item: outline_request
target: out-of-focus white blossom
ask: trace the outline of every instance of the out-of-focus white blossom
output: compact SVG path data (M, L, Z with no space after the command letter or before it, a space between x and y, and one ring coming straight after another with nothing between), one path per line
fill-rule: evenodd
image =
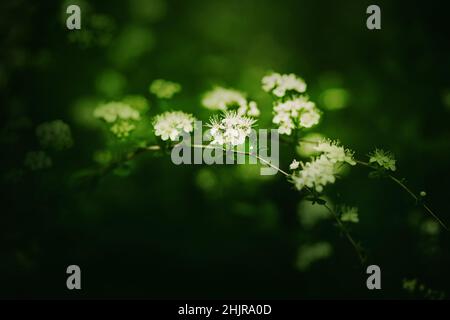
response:
M207 125L211 128L210 130L210 134L212 138L211 144L218 145L234 146L239 145L244 143L246 138L250 135L252 127L256 121L253 119L239 114L235 111L225 111L220 118L215 117L211 118L210 123Z
M315 150L324 154L329 158L331 162L336 163L341 162L345 162L351 165L355 165L356 163L353 157L353 151L346 149L342 146L336 141L327 140L323 140L317 144L314 148Z
M170 139L172 141L177 141L180 136L184 133L189 133L193 131L195 118L190 114L185 113L180 111L174 111L170 112L165 112L161 114L156 116L153 122L154 127L156 136L160 136L163 141Z
M298 162L295 158L290 165L290 167L289 165L290 170L295 170L299 167L300 163L301 162Z
M321 155L312 161L305 163L301 163L301 169L291 175L291 181L295 184L296 189L301 190L306 187L311 189L315 189L318 193L323 191L323 187L329 183L334 183L336 179L335 174L335 164L329 158L324 155Z
M24 162L24 165L31 170L34 171L46 169L52 166L52 161L50 157L43 151L31 151L26 154Z
M316 243L310 244L305 244L301 246L298 250L296 264L300 271L304 271L308 269L311 265L320 260L326 259L331 255L333 250L331 245L327 242L320 242Z
M141 114L146 113L149 109L150 105L148 101L144 96L136 95L126 95L122 100L123 103L127 104L137 111Z
M161 79L156 79L158 80L154 80L150 86L150 92L157 96L158 98L163 99L168 99L172 98L175 94L181 91L181 85L177 83Z
M133 124L127 121L121 121L113 124L110 129L112 133L116 135L119 138L124 138L128 137L130 133L134 130L136 126Z
M306 91L306 84L302 78L298 77L294 74L285 74L273 73L262 78L262 87L264 91L273 93L276 97L283 97L289 92L302 93Z
M229 89L221 87L215 87L214 89L205 93L202 100L202 105L206 108L212 110L218 110L225 111L231 109L235 109L239 115L243 115L248 116L255 117L259 116L260 112L255 101L248 101L245 95L241 92L233 89Z
M392 153L384 151L385 150L380 149L376 149L373 153L369 155L370 157L369 162L378 164L379 166L384 168L388 170L395 171L396 169L396 161Z
M140 120L140 115L138 111L134 109L129 105L122 102L108 102L110 103L103 104L97 107L94 111L94 117L101 119L108 123L113 123L119 120Z
M280 134L290 135L293 129L302 127L309 128L318 123L320 119L320 114L314 103L308 100L304 97L300 97L293 100L290 100L276 104L274 108L274 112L273 123L279 126L278 130Z
M47 148L51 148L57 150L61 150L70 148L73 144L73 142L70 128L67 124L60 120L54 120L56 121L47 122L40 124L36 129L36 135L42 147Z

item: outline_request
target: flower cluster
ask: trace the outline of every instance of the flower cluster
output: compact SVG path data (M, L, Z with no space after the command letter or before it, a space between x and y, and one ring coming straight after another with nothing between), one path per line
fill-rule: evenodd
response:
M335 182L336 176L337 166L344 163L355 165L356 163L353 157L353 151L346 149L337 142L333 142L329 140L323 140L316 145L315 150L321 152L322 154L306 164L298 162L294 159L290 166L290 170L295 170L301 167L299 171L294 172L291 176L291 181L299 191L306 187L311 188L318 192L322 192L325 185Z
M287 93L292 92L300 94L306 91L306 84L303 79L299 78L294 74L285 74L273 73L262 78L262 87L264 91L273 93L275 96L280 98L285 96Z
M255 117L259 116L260 112L255 101L248 101L245 95L239 91L233 89L229 89L221 87L217 87L212 90L205 93L202 100L202 105L206 108L212 110L218 110L225 111L231 109L236 109L239 115L244 115L248 116Z
M110 124L110 131L119 138L124 138L128 136L136 127L132 122L140 120L140 114L137 110L133 108L128 104L121 102L110 102L105 104L101 105L94 110L94 117L104 120L106 123Z
M373 153L368 156L370 156L369 163L375 163L379 166L383 168L388 170L395 171L396 169L396 161L392 153L384 151L385 150L380 149L376 149Z
M43 151L31 151L26 154L24 162L24 165L31 170L34 171L46 169L52 166L52 161L50 157Z
M159 115L154 118L153 124L155 131L155 135L160 136L163 141L169 140L173 141L177 141L180 136L184 133L189 133L193 131L195 118L190 114L185 113L180 111L174 111L170 112L165 112Z
M322 192L325 185L329 183L334 183L336 179L335 174L335 167L333 162L331 162L329 158L324 155L321 155L312 161L306 163L300 163L301 166L301 170L294 172L291 176L291 182L295 185L296 189L301 190L306 187L309 188L314 188L318 192Z
M210 134L212 138L211 144L218 145L234 146L239 145L244 143L246 138L250 135L252 127L256 121L256 120L239 114L235 111L225 111L221 118L213 117L208 125L211 129L210 130Z
M341 162L345 162L351 165L355 165L356 163L353 157L354 152L339 145L339 142L335 141L325 140L321 140L314 148L315 150L324 154L329 158L331 162L336 163Z
M181 91L181 85L177 83L161 79L158 79L153 81L149 88L150 92L157 96L158 98L163 99L170 99L177 93Z
M101 105L94 110L94 117L101 119L108 123L113 123L119 120L140 120L140 115L138 111L134 109L129 105L122 102L110 102L105 104Z
M280 134L290 135L295 128L300 127L309 128L318 123L320 119L320 114L314 103L308 100L304 97L300 97L293 100L290 100L276 104L274 108L274 112L273 123L279 126L278 130Z
M57 150L62 150L70 148L73 144L73 141L70 128L67 124L60 120L54 120L56 121L47 122L40 124L36 129L36 134L40 144L44 148L49 148Z
M124 138L128 137L130 134L136 127L135 125L129 122L125 121L121 121L113 124L110 129L112 133L121 139Z

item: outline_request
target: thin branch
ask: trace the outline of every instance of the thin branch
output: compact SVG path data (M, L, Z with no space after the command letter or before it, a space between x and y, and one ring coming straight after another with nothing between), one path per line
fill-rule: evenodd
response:
M408 187L400 180L394 176L390 174L386 176L397 184L404 190L419 204L441 225L444 229L448 231L449 229L441 219L424 203L423 203L421 198L419 197ZM377 169L371 165L367 162L356 160L355 161L360 165L374 169Z
M448 228L439 217L425 204L420 201L422 200L418 198L405 184L398 179L391 175L388 177L399 185L414 198L417 202L421 204L424 209L435 219L437 220L442 227L448 231L450 230Z
M222 147L213 146L209 145L199 145L193 144L188 146L195 148L210 149L219 149L226 152L230 151L236 154L248 155L257 159L266 165L267 165L281 173L288 178L289 174L280 168L274 165L270 162L254 153L237 150L232 149L228 150ZM109 166L104 170L104 174L106 174L122 164L123 162L132 160L138 155L145 152L150 151L158 151L162 149L157 145L147 146L148 147L139 148L130 153L123 159L114 163ZM174 146L178 146L178 144Z
M362 266L364 266L366 261L366 259L361 249L360 245L357 244L346 227L339 218L339 217L334 210L324 203L323 205L330 213L334 218L336 220L337 224L344 234L355 250L357 254L359 260Z
M222 147L207 145L199 145L193 144L189 146L196 148L211 149L218 149L227 152L231 151L232 152L236 154L238 154L247 155L255 158L286 176L286 177L290 176L289 174L280 168L274 165L269 161L268 161L254 153L237 150L233 150L233 149L228 150Z
M390 174L387 174L388 178L395 182L397 184L404 190L419 204L435 219L436 219L441 226L448 231L449 229L441 219L424 203L421 200L411 189L407 187L404 183L394 176ZM376 169L375 167L370 164L370 163L359 160L355 160L356 163L363 166L374 169ZM299 140L302 142L312 144L316 144L318 143L313 141L307 140Z

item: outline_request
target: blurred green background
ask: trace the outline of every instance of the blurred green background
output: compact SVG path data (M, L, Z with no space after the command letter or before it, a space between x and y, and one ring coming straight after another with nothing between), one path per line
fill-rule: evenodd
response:
M440 228L400 189L390 181L369 179L365 168L355 167L327 191L330 201L359 207L360 223L350 226L353 234L367 250L370 263L382 267L382 290L370 291L366 289L366 275L349 243L323 214L300 196L282 176L260 177L258 166L174 166L167 155L142 154L124 170L109 174L92 186L72 182L94 165L94 154L106 149L125 148L105 134L100 122L92 117L92 111L100 101L120 100L131 94L146 98L150 107L149 118L165 109L147 90L152 81L159 78L180 82L183 91L167 103L172 108L189 112L206 121L210 114L200 106L201 94L216 84L243 90L256 100L262 112L259 127L271 126L271 98L261 90L261 78L269 71L297 74L307 80L309 96L323 112L321 123L308 132L343 141L361 160L377 146L395 152L399 174L414 191L426 190L428 203L443 220L450 224L449 203L450 151L450 62L448 12L440 2L413 4L394 1L377 1L382 13L382 30L371 31L366 28L366 9L373 1L293 1L239 0L213 1L202 0L180 1L163 0L34 2L15 0L0 3L0 72L2 209L0 215L0 297L179 298L427 298L425 291L411 293L403 288L403 279L414 279L433 290L450 294L449 232ZM70 125L74 144L71 149L51 155L53 164L48 170L28 171L23 165L26 152L38 149L35 129L40 123L60 119ZM298 250L316 243L328 243L331 249L327 257L309 264ZM82 31L68 31L65 26L67 4L79 4L82 11ZM82 291L66 290L66 267L74 263L82 268ZM281 150L281 167L286 169L297 152L284 146Z

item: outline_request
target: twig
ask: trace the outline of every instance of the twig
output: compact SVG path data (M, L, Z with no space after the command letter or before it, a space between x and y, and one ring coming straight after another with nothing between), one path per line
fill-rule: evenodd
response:
M355 250L357 254L359 260L362 266L364 266L366 261L366 259L361 251L361 247L355 242L347 228L342 222L339 218L335 211L325 204L323 204L323 205L330 213L334 218L336 220L337 224L344 234Z
M446 230L448 231L449 229L439 217L424 203L421 200L415 193L396 177L388 173L387 177L399 185L404 190L419 204L435 219L436 219L441 226ZM375 167L370 164L370 163L359 160L355 160L356 163L363 166L374 169L376 169ZM313 144L317 144L318 143L313 141L307 140L300 140L301 142Z

